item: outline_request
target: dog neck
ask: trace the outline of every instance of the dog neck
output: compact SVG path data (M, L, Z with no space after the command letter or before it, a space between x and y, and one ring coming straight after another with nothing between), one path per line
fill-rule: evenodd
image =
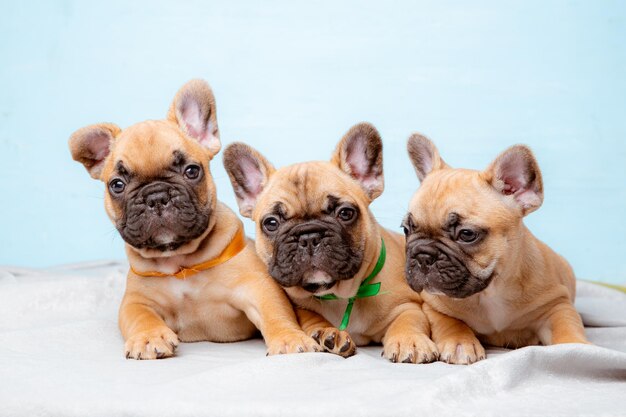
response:
M218 202L208 227L201 237L189 243L194 249L190 252L186 252L185 248L169 253L159 254L155 256L147 256L131 246L127 244L126 249L128 259L132 269L140 273L144 273L153 271L162 274L174 274L185 268L189 268L217 258L228 248L243 228L243 224L229 208L220 202Z
M371 226L367 236L367 242L361 266L359 270L352 279L339 281L333 289L332 292L336 295L342 298L348 298L352 297L356 294L361 283L374 268L378 260L381 249L381 228L376 221L372 218L371 222ZM371 282L377 282L381 278L377 277Z
M541 243L522 222L516 234L517 235L509 240L510 247L498 262L503 264L497 267L494 277L488 287L482 291L465 299L455 301L459 303L473 302L480 306L488 300L500 299L511 305L524 304L528 298L525 294L527 288L536 288L537 284L542 287L542 283L537 281L542 279L542 274L537 272L545 267L545 261L542 257L540 247Z
M537 245L537 240L525 225L521 221L517 233L509 239L509 248L505 254L505 259L498 260L504 264L496 271L497 274L494 280L507 281L508 285L513 284L518 287L523 285L528 276L532 274L532 270L542 263L541 254Z

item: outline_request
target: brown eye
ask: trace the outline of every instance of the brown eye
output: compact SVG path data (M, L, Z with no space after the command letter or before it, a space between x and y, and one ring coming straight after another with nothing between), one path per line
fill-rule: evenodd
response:
M469 229L461 229L459 232L458 237L457 239L463 242L468 243L474 242L477 238L479 234L474 231Z
M339 210L338 215L337 213L338 218L345 222L347 222L351 221L354 217L356 213L357 212L353 209L348 207L344 207Z
M185 168L184 175L187 179L193 180L198 178L201 172L201 168L197 165L189 165L189 166Z
M272 216L271 216L264 219L262 225L263 225L263 229L267 232L273 232L277 230L279 226L279 222L277 218Z
M407 214L404 218L400 226L401 227L406 239L411 233L411 232L415 230L414 222L413 222L411 214Z
M112 193L117 194L119 194L123 192L126 184L120 179L113 179L109 184L109 189Z

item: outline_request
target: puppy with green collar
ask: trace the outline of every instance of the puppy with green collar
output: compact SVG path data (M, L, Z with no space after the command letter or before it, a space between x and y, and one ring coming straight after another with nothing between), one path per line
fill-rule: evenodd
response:
M380 227L369 208L370 203L382 193L384 187L382 157L382 142L378 132L371 124L361 123L350 129L338 144L330 162L305 162L277 169L257 151L242 143L231 144L224 152L224 165L230 177L242 215L256 221L256 251L267 267L270 275L283 287L297 308L298 319L304 331L315 338L329 351L346 357L355 353L356 346L383 342L383 356L394 362L422 363L436 360L438 356L435 344L431 341L429 324L421 308L422 298L408 286L404 277L405 252L403 236Z

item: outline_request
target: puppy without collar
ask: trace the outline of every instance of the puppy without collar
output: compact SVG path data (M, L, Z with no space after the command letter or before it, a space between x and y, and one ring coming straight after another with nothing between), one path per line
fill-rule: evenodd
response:
M357 346L382 341L385 357L395 362L430 362L437 358L436 347L430 339L428 322L421 309L421 297L409 288L404 278L405 250L402 236L382 228L369 210L369 204L383 192L382 142L376 128L363 122L349 130L337 146L330 162L304 162L276 170L259 152L242 143L230 144L224 152L224 164L234 188L242 215L253 219L256 224L256 249L274 279L283 286L293 302L298 306L297 313L303 329L322 343L328 351L347 356L354 354ZM349 332L339 331L332 323L344 328Z
M113 124L104 123L81 128L70 137L69 144L73 158L84 165L93 178L102 180L106 184L105 201L106 212L125 241L130 267L125 294L120 308L119 323L125 342L126 357L138 359L154 359L173 355L179 341L202 341L229 342L252 338L259 329L266 342L269 354L311 351L318 351L319 345L301 330L291 305L281 289L267 273L264 265L255 254L252 242L245 239L241 222L231 210L217 200L215 186L209 170L209 162L221 148L213 93L205 81L193 80L183 86L175 96L166 120L144 121L123 130Z
M407 238L406 249L407 253L406 274L409 285L425 299L424 309L431 322L432 336L439 349L441 358L452 363L471 363L484 357L484 350L474 335L486 344L514 348L533 344L588 343L580 317L573 306L575 291L575 277L572 269L564 259L532 235L523 223L523 217L540 207L543 200L542 179L538 164L529 148L519 145L508 148L484 171L451 168L443 160L433 142L416 133L408 139L408 152L421 184L411 201L403 224Z

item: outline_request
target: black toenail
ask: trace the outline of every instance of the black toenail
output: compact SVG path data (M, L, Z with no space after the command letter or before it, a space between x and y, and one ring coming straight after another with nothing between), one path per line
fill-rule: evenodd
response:
M335 347L335 343L336 335L335 333L332 333L325 339L324 344L328 349L332 349Z
M348 339L341 348L340 351L340 353L343 353L349 350L351 346L351 343L349 339Z

